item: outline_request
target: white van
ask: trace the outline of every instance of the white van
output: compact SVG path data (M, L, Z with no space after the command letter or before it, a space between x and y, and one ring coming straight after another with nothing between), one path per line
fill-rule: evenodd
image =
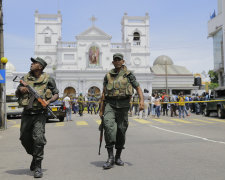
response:
M12 117L14 117L21 116L23 109L23 107L19 107L19 105L17 101L18 98L14 95L6 95L6 104L7 118Z

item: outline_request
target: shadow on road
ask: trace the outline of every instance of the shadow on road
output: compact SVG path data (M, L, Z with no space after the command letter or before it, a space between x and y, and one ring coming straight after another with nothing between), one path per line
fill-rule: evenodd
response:
M16 175L28 175L33 176L33 172L32 172L28 169L17 169L13 170L10 170L6 171L6 173Z
M30 169L16 169L14 170L10 170L6 171L6 173L16 175L24 175L33 176L33 173L34 172L30 171ZM47 171L45 170L47 169L42 169L43 172Z
M102 167L105 162L106 161L96 161L89 163L97 167Z
M96 161L89 163L97 167L102 167L105 162L106 161ZM123 162L126 164L124 165L133 166L133 164L129 162Z

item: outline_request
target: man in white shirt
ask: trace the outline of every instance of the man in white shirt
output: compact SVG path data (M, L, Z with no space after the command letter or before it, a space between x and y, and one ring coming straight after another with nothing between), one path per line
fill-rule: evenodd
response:
M143 111L144 111L144 119L147 119L148 113L149 100L150 94L149 96L149 91L146 89L144 89L143 98L144 96L144 110L141 111L139 113L139 119L142 119L143 117Z
M72 105L70 98L70 97L67 96L63 99L64 105L66 108L66 117L67 121L71 120L69 121L73 120L71 119Z

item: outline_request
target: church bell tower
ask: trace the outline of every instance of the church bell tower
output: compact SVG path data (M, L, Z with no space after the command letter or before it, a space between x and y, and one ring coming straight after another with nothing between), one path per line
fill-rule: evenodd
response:
M133 67L137 67L141 68L150 67L150 57L149 36L149 16L147 12L144 16L128 16L126 12L123 17L121 22L122 28L122 41L123 43L128 42L131 44L131 58L132 56L131 62Z
M57 14L39 14L37 10L35 12L35 57L40 57L44 59L48 64L44 72L53 73L56 64L57 52L57 43L60 38L61 38L61 33L62 17L60 12L59 10Z

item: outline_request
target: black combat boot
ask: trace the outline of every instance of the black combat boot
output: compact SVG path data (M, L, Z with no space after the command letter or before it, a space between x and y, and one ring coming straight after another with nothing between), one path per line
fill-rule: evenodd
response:
M103 166L104 169L109 169L113 167L114 163L114 157L113 152L113 148L107 148L108 154L108 159Z
M35 161L35 165L34 174L34 178L42 178L43 176L41 165L41 161Z
M30 166L30 170L33 171L34 171L35 167L35 159L33 158Z
M117 149L115 157L115 164L119 166L124 166L124 162L122 161L120 157L121 155L122 149Z

